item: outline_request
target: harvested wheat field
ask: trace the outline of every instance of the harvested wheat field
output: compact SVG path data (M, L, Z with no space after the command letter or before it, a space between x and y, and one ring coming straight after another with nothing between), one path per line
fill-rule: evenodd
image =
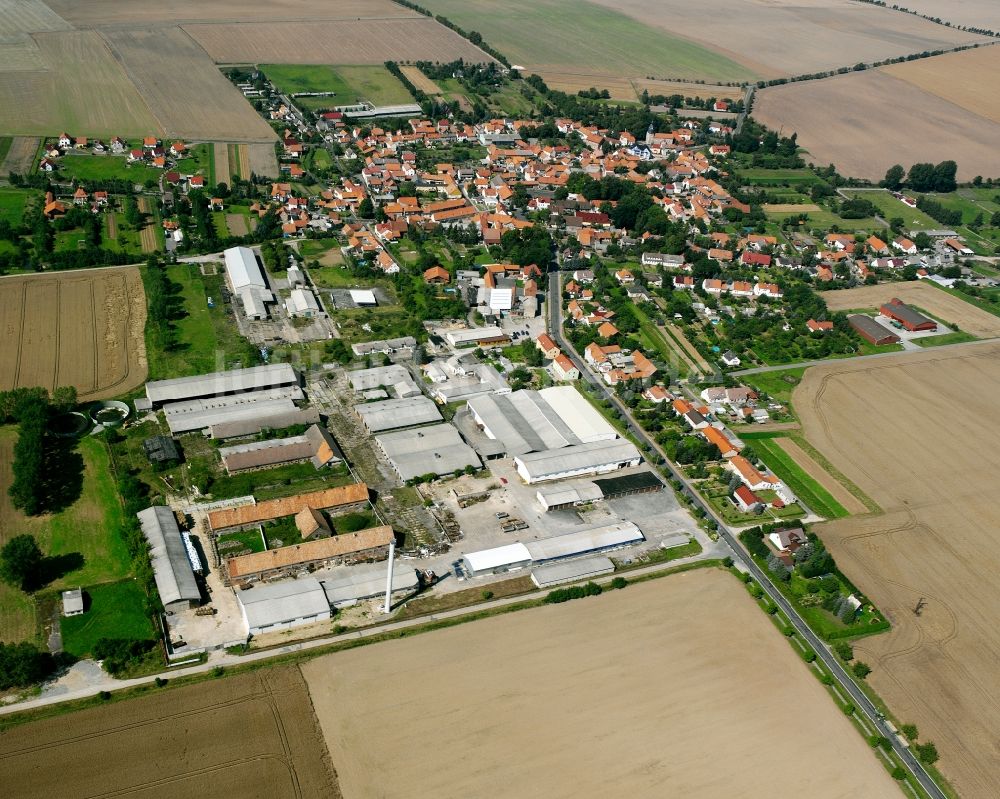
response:
M165 3L154 0L133 0L125 4L118 0L88 0L84 3L74 0L49 0L48 5L65 19L80 27L143 27L149 24L161 23L175 25L186 22L196 22L285 21L324 19L346 19L392 17L415 17L417 13L387 0L272 0L248 3L243 0L213 0L209 3L198 0L175 0Z
M16 727L0 734L0 766L3 770L5 791L18 799L129 796L168 799L185 796L248 799L340 797L321 739L304 681L297 668L276 668L157 693Z
M400 67L400 71L413 85L417 89L429 95L440 95L442 92L435 82L426 76L419 67L411 65L405 65Z
M881 70L870 70L815 81L800 82L762 89L756 93L753 116L769 127L797 132L799 145L808 150L808 161L822 165L833 163L843 175L874 180L881 179L889 167L898 163L908 166L917 162L937 162L947 157L958 163L958 180L967 181L978 175L1000 175L1000 150L994 144L1000 140L1000 125Z
M213 153L215 177L217 182L229 182L233 174L230 167L229 156L230 145L225 142L216 142L212 143Z
M1000 122L1000 92L984 91L982 87L996 85L1000 80L1000 47L995 45L883 67L882 71L993 122Z
M993 799L1000 794L1000 750L996 744L1000 720L1000 698L997 693L1000 634L996 621L1000 612L1000 541L995 534L1000 523L994 492L1000 461L1000 425L995 412L1000 383L1000 343L986 341L949 352L906 353L876 360L833 363L809 369L792 398L808 439L841 471L885 510L885 514L825 523L816 527L842 568L892 621L892 632L855 642L856 656L874 668L868 680L900 721L916 723L923 740L934 741L941 755L940 768L964 799ZM960 408L959 419L948 407ZM919 616L913 610L923 600Z
M875 285L820 293L830 311L841 311L867 309L876 309L895 297L920 308L946 322L956 324L964 331L981 338L1000 337L1000 318L924 281L912 281L900 283Z
M149 31L134 30L107 32L105 37L128 75L135 82L166 135L190 139L248 141L272 141L275 133L193 40L179 28L163 28Z
M791 203L779 203L777 204L764 204L762 207L765 213L812 213L822 211L821 207L813 203L803 203L799 204Z
M51 390L58 386L74 385L82 399L97 399L123 394L142 384L147 374L144 334L146 307L141 278L136 268L129 267L0 279L0 391L20 386L42 386Z
M274 147L271 143L248 143L246 148L250 171L258 175L272 177L277 177L280 172Z
M39 33L32 35L45 65L45 71L0 71L0 130L17 135L48 135L63 129L72 130L75 135L107 136L110 130L124 137L164 132L137 89L98 33L89 31Z
M252 63L381 65L387 60L410 61L422 60L449 61L462 58L470 62L488 62L492 58L453 31L426 17L410 17L401 14L397 19L359 19L335 22L327 21L187 25L183 27L216 63Z
M786 437L778 437L773 440L804 472L815 480L851 515L868 513L868 509L865 504L850 492L793 439Z
M626 77L595 75L589 72L555 72L548 69L543 76L546 83L550 88L570 94L576 94L580 91L585 91L592 88L606 89L614 100L638 101L641 90L637 93L635 86L632 80Z
M984 29L1000 32L1000 6L993 0L906 0L897 4L912 11L932 17L940 18L956 26L960 25L974 29Z
M302 667L345 799L410 797L550 797L604 796L651 797L774 797L777 779L783 795L822 799L851 796L899 798L898 788L824 688L731 575L715 569L672 576L589 599L535 609L318 658Z

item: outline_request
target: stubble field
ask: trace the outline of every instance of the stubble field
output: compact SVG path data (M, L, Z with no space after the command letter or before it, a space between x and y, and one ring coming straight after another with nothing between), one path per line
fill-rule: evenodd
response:
M834 163L842 174L873 180L880 180L891 165L956 160L959 180L968 181L977 175L1000 175L1000 151L993 144L1000 139L1000 124L936 94L883 69L879 69L767 88L757 92L752 115L771 128L797 132L799 144L807 150L806 159L820 165ZM921 62L929 70L936 70L936 58ZM995 107L993 99L983 101L986 110ZM984 76L972 73L967 79L982 81Z
M140 795L152 799L204 796L239 799L340 797L335 775L329 765L302 676L296 668L276 668L173 690L28 724L0 733L0 760L7 794L22 799L103 797Z
M933 17L937 17L956 25L961 25L972 28L987 29L1000 32L1000 6L993 0L930 0L907 0L898 4L912 11Z
M266 141L275 139L274 132L193 40L181 28L165 28L151 31L136 30L107 32L105 36L120 62L159 121L161 129L181 138L242 141Z
M42 386L50 390L63 385L75 385L81 399L98 399L126 393L143 383L147 373L144 333L146 314L145 298L139 273L136 268L116 268L59 274L5 278L0 281L0 391L20 386Z
M387 60L410 61L422 60L449 61L461 58L471 62L489 62L490 57L459 35L429 18L401 16L393 19L364 18L341 21L288 22L188 25L183 27L216 63L350 64L381 65Z
M979 338L988 338L1000 336L1000 318L965 301L961 298L921 281L912 281L902 283L867 286L820 293L830 311L842 311L877 308L895 297L923 309L946 322L957 324L961 329Z
M438 797L619 796L773 797L778 778L783 795L822 799L847 796L899 798L898 790L855 729L735 579L714 569L673 576L593 599L500 616L458 627L318 658L302 667L345 798L432 796Z
M986 342L948 353L909 353L875 361L838 362L809 369L792 397L807 438L886 512L882 515L839 520L816 527L842 568L892 621L892 632L855 642L855 654L874 668L868 680L900 720L917 724L922 740L932 740L940 751L940 769L964 799L991 799L1000 793L1000 752L996 745L996 730L1000 728L1000 702L996 690L997 664L1000 660L1000 633L995 622L1000 610L1000 547L996 534L1000 519L994 499L995 477L1000 466L1000 427L995 418L995 398L1000 388L1000 343Z

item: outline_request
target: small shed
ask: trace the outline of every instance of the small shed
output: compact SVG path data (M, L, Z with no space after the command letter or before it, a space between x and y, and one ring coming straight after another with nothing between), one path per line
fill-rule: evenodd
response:
M84 602L82 588L75 589L67 590L62 592L62 612L63 616L68 617L80 615L84 614Z

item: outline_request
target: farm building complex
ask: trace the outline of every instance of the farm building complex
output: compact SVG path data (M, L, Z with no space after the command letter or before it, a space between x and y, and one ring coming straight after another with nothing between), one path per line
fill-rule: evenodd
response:
M860 314L855 314L848 317L849 324L857 331L860 336L872 344L879 346L892 344L900 342L900 337L871 317Z
M208 520L211 530L215 532L241 528L263 522L298 514L304 509L323 510L335 510L340 513L364 508L368 502L368 486L364 483L353 484L246 505L212 511L208 515Z
M880 311L881 315L901 325L907 330L911 332L933 331L937 330L937 322L914 309L897 298L894 298L887 303L881 306Z

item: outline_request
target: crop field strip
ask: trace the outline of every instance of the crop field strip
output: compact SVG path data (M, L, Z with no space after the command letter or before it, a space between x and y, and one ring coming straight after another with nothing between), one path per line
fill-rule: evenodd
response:
M145 379L146 371L143 331L145 320L145 302L138 273L134 268L115 268L82 273L4 278L0 285L0 388L41 385L51 390L60 385L75 385L82 399L113 396L132 389Z
M753 446L767 464L814 513L828 519L842 518L849 515L847 510L814 475L807 472L780 443L782 439L777 438L755 439ZM854 512L865 512L862 505L860 511Z
M805 435L834 465L885 509L885 513L829 522L817 528L843 570L894 622L891 633L855 643L859 657L875 667L868 680L898 718L918 724L923 740L934 740L941 755L940 768L962 797L985 799L1000 792L1000 758L993 743L1000 718L1000 700L993 689L1000 645L995 619L1000 609L1000 593L994 577L1000 561L996 535L997 515L992 496L994 476L1000 467L1000 433L992 406L1000 385L1000 343L982 341L952 352L904 353L876 361L840 361L808 369L794 397ZM951 425L947 414L926 413L946 395L961 397L962 412L977 420L975 425ZM912 611L922 597L923 603L919 616Z
M278 668L182 688L24 725L0 734L0 761L5 771L5 783L24 799L56 795L67 798L135 794L161 799L183 795L210 795L224 798L259 795L305 798L317 796L341 797L324 748L316 732L317 724L305 685L298 668ZM115 751L116 769L89 768L97 751ZM184 726L185 735L177 735L178 725ZM232 735L236 728L247 734Z
M230 145L225 142L215 142L211 145L213 148L213 155L217 181L223 181L228 184L232 176L229 154Z

